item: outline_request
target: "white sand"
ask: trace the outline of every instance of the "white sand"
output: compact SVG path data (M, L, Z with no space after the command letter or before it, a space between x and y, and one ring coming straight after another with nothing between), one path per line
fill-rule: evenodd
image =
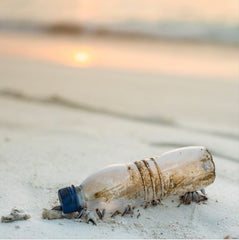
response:
M238 82L212 78L197 80L193 77L182 77L164 76L158 73L146 75L135 72L100 68L75 69L51 63L2 54L0 58L0 110L0 216L9 214L14 206L21 208L31 215L31 219L7 224L0 222L0 238L222 238L227 235L239 238L239 216L238 137ZM41 219L41 211L57 204L57 190L62 187L80 184L85 178L105 165L132 161L156 155L174 148L189 145L204 145L213 152L216 168L216 181L206 189L209 199L207 204L194 204L177 208L178 202L177 197L163 200L163 206L151 207L145 210L140 209L141 217L118 217L114 220L107 219L96 226L67 219L62 219L49 221ZM76 104L50 98L56 94ZM4 91L7 87L16 94ZM23 97L18 97L16 93L23 93Z

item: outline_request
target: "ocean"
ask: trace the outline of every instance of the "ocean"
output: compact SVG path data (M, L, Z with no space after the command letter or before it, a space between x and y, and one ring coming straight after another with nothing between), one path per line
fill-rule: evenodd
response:
M50 32L52 33L100 35L128 36L133 37L177 40L184 41L217 42L225 44L239 44L239 24L238 20L239 6L239 1L235 0L224 1L214 0L209 1L205 0L196 1L180 0L175 1L171 0L112 0L108 1L104 0L53 0L49 1L39 0L0 0L0 31Z

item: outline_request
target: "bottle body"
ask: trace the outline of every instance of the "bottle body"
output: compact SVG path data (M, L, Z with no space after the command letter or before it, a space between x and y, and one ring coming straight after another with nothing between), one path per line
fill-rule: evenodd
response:
M75 188L75 191L81 208L85 208L90 211L98 209L101 211L105 209L106 214L111 214L117 211L121 212L129 205L133 207L159 200L172 194L184 194L188 192L196 191L205 187L214 182L215 178L215 166L211 155L205 147L187 147L168 152L156 157L148 158L131 163L111 165L88 177L80 186Z

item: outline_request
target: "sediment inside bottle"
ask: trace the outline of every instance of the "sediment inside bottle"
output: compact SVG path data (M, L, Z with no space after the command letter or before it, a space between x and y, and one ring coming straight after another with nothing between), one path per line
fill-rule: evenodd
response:
M97 208L102 210L105 209L110 211L111 213L117 210L122 211L126 206L130 205L132 206L160 199L171 194L185 194L186 192L195 191L207 186L215 180L215 168L211 154L203 147L185 153L185 151L172 153L170 156L166 154L158 157L150 158L137 161L133 163L116 165L111 166L93 175L84 181L81 188L84 190L85 200L89 209L93 210Z

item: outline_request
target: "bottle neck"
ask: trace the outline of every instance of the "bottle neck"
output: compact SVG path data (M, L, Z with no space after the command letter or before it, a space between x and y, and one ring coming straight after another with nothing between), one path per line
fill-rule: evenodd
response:
M82 210L86 210L86 203L84 193L82 186L74 187L74 185L71 185L73 186L63 188L59 190L58 191L58 197L61 204L62 210L65 213L70 213L78 211L78 212L82 212Z
M80 209L86 209L87 207L87 203L86 203L84 191L82 186L81 185L76 187L75 188L76 194L78 198L80 207Z

